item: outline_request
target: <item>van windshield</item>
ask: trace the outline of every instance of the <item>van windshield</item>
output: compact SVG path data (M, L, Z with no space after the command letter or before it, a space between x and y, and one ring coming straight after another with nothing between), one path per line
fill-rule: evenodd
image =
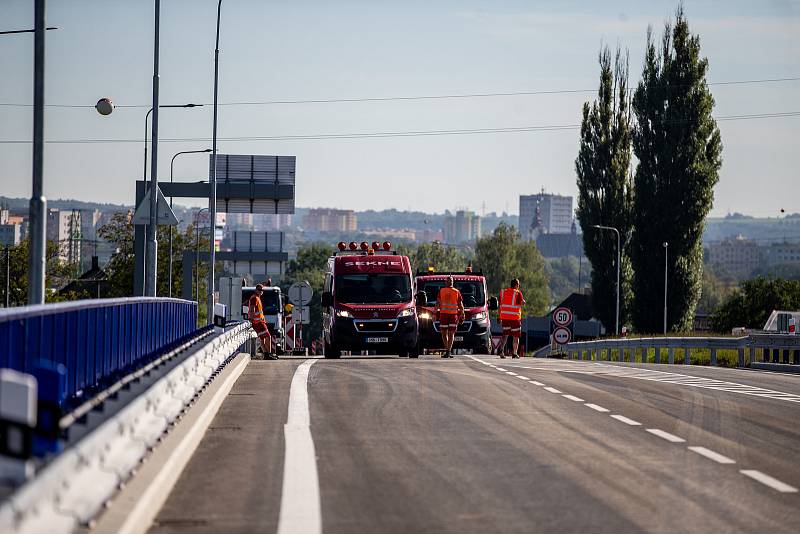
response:
M409 276L401 274L348 274L335 276L335 286L336 298L338 302L359 304L374 303L396 303L407 302L411 300L411 285Z
M454 287L461 292L464 304L466 308L483 306L486 302L484 293L483 284L476 281L464 281L454 280ZM420 283L418 290L425 291L427 297L427 301L430 306L435 306L438 296L439 290L446 285L444 280L428 280Z

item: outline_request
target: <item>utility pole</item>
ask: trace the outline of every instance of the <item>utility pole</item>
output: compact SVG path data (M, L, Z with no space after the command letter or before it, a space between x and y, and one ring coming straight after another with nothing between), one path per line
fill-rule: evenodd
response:
M158 165L157 153L158 147L159 90L159 43L160 21L160 0L155 0L154 47L154 68L152 85L153 95L152 110L152 129L151 140L152 144L151 157L150 213L150 221L147 227L147 243L145 289L145 295L152 297L156 297L157 271L157 238L158 216L157 212L158 190Z
M32 194L29 206L30 227L29 250L29 273L28 304L43 304L45 291L46 231L46 199L43 194L44 136L45 74L45 40L46 0L35 0L34 13L34 54L33 137Z
M217 156L218 98L219 62L219 44L220 26L221 6L222 0L218 0L216 27L213 100L212 155L212 170L210 178L209 206L210 226L210 257L208 291L208 324L212 325L213 319L215 276L215 240L217 211L216 200Z

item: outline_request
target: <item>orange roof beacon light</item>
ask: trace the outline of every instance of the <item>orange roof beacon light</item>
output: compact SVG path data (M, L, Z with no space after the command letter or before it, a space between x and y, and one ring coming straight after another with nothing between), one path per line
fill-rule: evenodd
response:
M362 251L367 251L369 248L369 244L366 242L361 242L360 247Z
M468 265L465 270L465 273L470 274L473 272L472 266L470 265Z
M435 270L433 266L428 266L427 271L428 273L432 273L431 274L435 272Z
M369 248L367 252L368 255L374 255L374 250L373 248Z
M387 241L385 241L382 246L383 246L384 251L388 251L391 250L391 242Z
M356 242L350 242L349 245L349 250L354 251L358 250L358 246Z
M378 250L381 248L380 243L377 241L373 241L372 244L371 249L372 247L373 251Z
M338 250L343 252L344 251L346 250L347 246L346 242L340 241L337 245Z

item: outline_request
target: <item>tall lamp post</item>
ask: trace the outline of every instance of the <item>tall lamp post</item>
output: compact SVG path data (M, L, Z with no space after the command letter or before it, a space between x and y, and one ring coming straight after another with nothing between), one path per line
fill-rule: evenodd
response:
M169 228L169 278L168 282L169 286L168 295L171 299L172 295L173 283L173 228L171 225ZM174 173L174 162L177 156L183 154L206 153L210 152L212 149L205 149L201 150L183 151L177 153L172 157L170 165L170 183L173 183ZM173 205L173 198L170 196L170 209Z
M154 9L154 50L152 92L152 109L153 113L151 142L152 142L150 199L150 215L147 230L146 260L145 269L145 296L156 297L157 271L157 227L158 219L157 214L158 184L157 180L158 170L157 166L159 102L159 68L160 0L155 0Z
M154 108L151 107L146 114L145 118L144 135L144 153L143 176L143 181L147 181L147 175L148 137L148 127L150 115L152 114ZM159 109L168 108L186 108L203 107L203 104L189 103L185 104L177 104L159 105Z
M668 277L668 242L664 242L663 245L665 253L664 276L664 303L663 326L663 332L666 337L667 331L667 299Z
M603 230L615 231L617 239L616 286L616 304L615 327L615 335L619 337L619 318L620 296L620 272L621 250L620 232L617 228L613 227L598 225L592 225L592 228Z
M211 233L210 238L210 252L208 308L208 325L212 324L213 320L214 295L215 279L215 233L217 209L216 204L217 146L218 106L219 55L219 46L220 24L221 8L222 0L218 0L218 4L216 24L216 34L214 64L213 110L212 143L212 170L210 178L209 203L209 209Z

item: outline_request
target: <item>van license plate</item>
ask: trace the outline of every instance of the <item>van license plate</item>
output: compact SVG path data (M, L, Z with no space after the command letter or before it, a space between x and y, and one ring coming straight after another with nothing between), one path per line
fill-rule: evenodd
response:
M366 340L367 343L388 343L389 339L388 337L367 337Z
M464 339L463 336L455 336L454 339L455 342L463 342Z

